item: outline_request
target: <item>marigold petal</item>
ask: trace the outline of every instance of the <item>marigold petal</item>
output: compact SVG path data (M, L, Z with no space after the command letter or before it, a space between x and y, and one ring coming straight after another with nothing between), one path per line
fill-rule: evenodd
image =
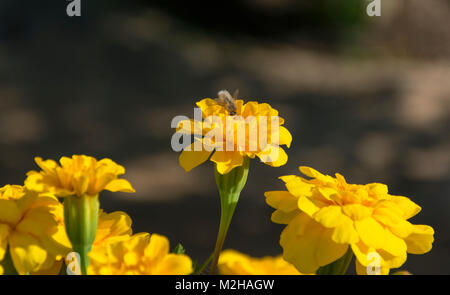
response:
M169 241L166 237L156 234L152 234L150 238L150 242L145 250L145 255L151 260L155 260L160 258L163 257L169 253Z
M350 244L355 243L359 241L359 236L354 227L354 222L348 217L344 215L341 218L341 223L334 228L332 236L332 240L340 244Z
M104 189L113 192L123 192L134 193L135 191L131 184L126 180L124 179L114 179L107 184Z
M47 234L49 229L54 228L56 231L57 222L52 214L50 213L49 208L45 207L36 207L38 208L33 208L27 212L20 222L16 227L17 230L23 233L28 233L35 236L40 237L45 237Z
M332 230L324 227L309 217L304 213L300 213L297 217L293 219L283 231L280 239L280 243L283 248L283 256L285 260L291 263L302 273L308 274L313 273L320 267L328 264L338 259L344 255L349 245L334 243L331 238ZM300 226L307 230L299 231Z
M10 247L9 247L12 260L15 268L19 274L24 275L30 272L37 270L40 265L46 261L47 256L47 252L40 245L38 240L30 235L15 232L10 235L9 242Z
M244 159L244 158L239 152L223 151L216 151L211 158L211 161L215 162L217 166L217 171L221 174L226 174L230 172L233 168L240 166L242 166Z
M417 214L421 211L421 207L419 206L408 198L407 197L397 196L393 196L391 200L390 201L395 203L402 213L402 217L405 219L409 219Z
M407 246L404 240L400 238L393 234L390 230L386 229L385 234L386 238L385 243L382 248L384 250L390 254L394 256L401 256L405 254L407 249Z
M310 196L311 194L311 185L307 183L300 177L293 175L289 175L285 176L281 176L280 179L284 182L286 187L291 194L297 197L306 196Z
M289 148L290 148L292 140L292 136L288 129L282 126L280 126L279 129L279 140L278 145L285 145Z
M183 254L167 254L164 258L156 271L156 274L163 275L188 275L193 272L192 263L191 259L187 256Z
M188 149L183 150L179 157L179 161L180 165L184 168L186 172L188 172L194 168L198 166L207 160L212 152L213 151L207 151L203 149L200 151L195 151L194 148L194 144L196 143L194 143L190 145Z
M13 200L8 200L0 199L0 222L2 222L14 225L20 220L22 216L22 212L21 211Z
M7 239L10 232L10 228L8 225L4 224L0 224L0 261L2 260L5 254L7 246L8 239Z
M376 248L374 249L382 248L386 240L386 233L384 228L377 222L372 218L369 217L359 221L355 221L355 227L362 241L366 244L370 246Z
M298 209L297 202L298 198L294 196L290 193L287 191L270 191L265 193L266 201L268 205L272 207L280 210L286 212L290 212L295 210Z
M316 205L310 198L303 196L302 196L298 198L298 202L297 204L298 208L307 214L311 217L318 211L320 210L319 206Z
M288 157L286 153L283 148L277 146L271 145L262 152L256 154L260 159L263 162L273 167L279 167L286 164Z
M434 239L434 230L432 227L425 225L413 225L413 233L406 237L405 241L407 245L407 252L413 254L423 254L428 252L431 250Z
M341 224L343 218L342 211L340 206L329 206L321 208L314 216L314 219L325 227L329 228L333 228Z
M351 204L342 206L343 213L345 214L349 217L354 220L361 220L366 218L372 215L372 213L373 209L369 207L359 204Z
M292 219L298 215L298 212L296 211L286 212L279 210L277 210L273 212L271 216L271 221L278 224L288 224Z

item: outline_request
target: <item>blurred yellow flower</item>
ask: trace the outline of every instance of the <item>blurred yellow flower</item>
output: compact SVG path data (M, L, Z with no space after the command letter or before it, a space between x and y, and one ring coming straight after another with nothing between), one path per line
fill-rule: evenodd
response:
M56 259L64 254L62 251L63 247L52 237L58 230L58 224L57 219L53 212L55 208L61 205L56 198L50 195L41 195L36 192L28 190L21 186L15 185L6 185L0 189L0 261L4 260L7 249L14 266L14 267L19 274L26 274L52 268Z
M431 250L434 239L434 231L432 227L425 225L414 225L407 221L422 209L407 197L390 195L386 185L377 183L362 185L348 184L342 175L336 174L336 178L321 173L309 167L300 167L300 171L312 179L308 180L299 176L291 175L281 177L289 191L273 191L265 193L267 203L277 210L272 215L273 222L287 225L281 234L280 243L283 248L283 257L295 266L301 273L315 273L319 267L327 265L343 256L350 246L356 257L356 269L358 274L367 274L367 268L372 267L378 258L380 274L388 274L391 268L397 268L404 264L407 258L407 253L416 254L422 254Z
M283 166L287 161L287 156L281 145L291 146L292 137L288 130L283 126L284 120L278 116L278 111L274 109L268 104L251 101L244 104L243 100L235 100L235 114L231 114L226 107L214 99L206 98L196 103L202 112L203 122L197 120L180 121L176 132L193 134L202 137L199 148L196 142L184 148L179 158L179 163L185 170L189 171L204 162L211 156L210 160L216 163L218 172L222 174L228 173L235 167L243 165L244 157L254 158L258 156L262 162L275 167ZM218 137L214 135L217 131L222 135ZM208 136L213 130L213 136ZM273 123L272 118L277 118Z
M88 269L88 274L95 275L188 275L193 271L191 258L183 254L175 254L169 253L169 242L167 238L158 234L138 233L126 239L120 239L103 244L93 248L89 255L91 263Z
M125 168L106 158L99 161L92 157L83 155L73 155L72 158L64 157L60 158L60 165L56 162L52 160L45 160L36 156L35 161L42 170L38 172L36 171L31 171L27 173L27 178L25 182L25 186L30 189L39 192L49 192L54 194L59 197L63 197L75 195L80 196L84 195L95 196L99 194L102 190L108 190L114 192L120 191L125 192L134 192L133 186L126 180L117 177L125 173Z
M225 275L302 275L294 266L283 259L281 255L274 257L268 256L260 258L254 258L234 250L229 249L222 252L219 259L218 269L220 274Z

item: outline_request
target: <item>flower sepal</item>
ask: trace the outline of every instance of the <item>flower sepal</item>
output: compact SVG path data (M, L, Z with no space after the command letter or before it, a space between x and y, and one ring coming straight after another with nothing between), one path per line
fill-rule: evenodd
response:
M86 274L89 263L88 253L91 251L92 245L95 239L98 225L99 205L99 200L98 195L94 196L85 195L81 196L73 195L75 196L68 196L64 198L64 218L67 235L72 245L73 251L77 252L80 256L80 267L82 274Z

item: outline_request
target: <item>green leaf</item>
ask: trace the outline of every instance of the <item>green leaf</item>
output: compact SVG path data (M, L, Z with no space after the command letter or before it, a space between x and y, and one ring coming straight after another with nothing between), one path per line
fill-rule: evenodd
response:
M174 249L173 249L172 253L177 254L185 254L185 249L182 245L181 243L178 243Z

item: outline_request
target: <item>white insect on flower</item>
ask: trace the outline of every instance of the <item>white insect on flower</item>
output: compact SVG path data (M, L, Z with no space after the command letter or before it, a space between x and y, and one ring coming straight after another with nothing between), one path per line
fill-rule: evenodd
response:
M226 90L222 90L218 92L218 97L215 99L217 103L221 105L227 109L230 113L230 115L235 115L236 113L236 101L239 91L237 90L235 91L233 96Z

